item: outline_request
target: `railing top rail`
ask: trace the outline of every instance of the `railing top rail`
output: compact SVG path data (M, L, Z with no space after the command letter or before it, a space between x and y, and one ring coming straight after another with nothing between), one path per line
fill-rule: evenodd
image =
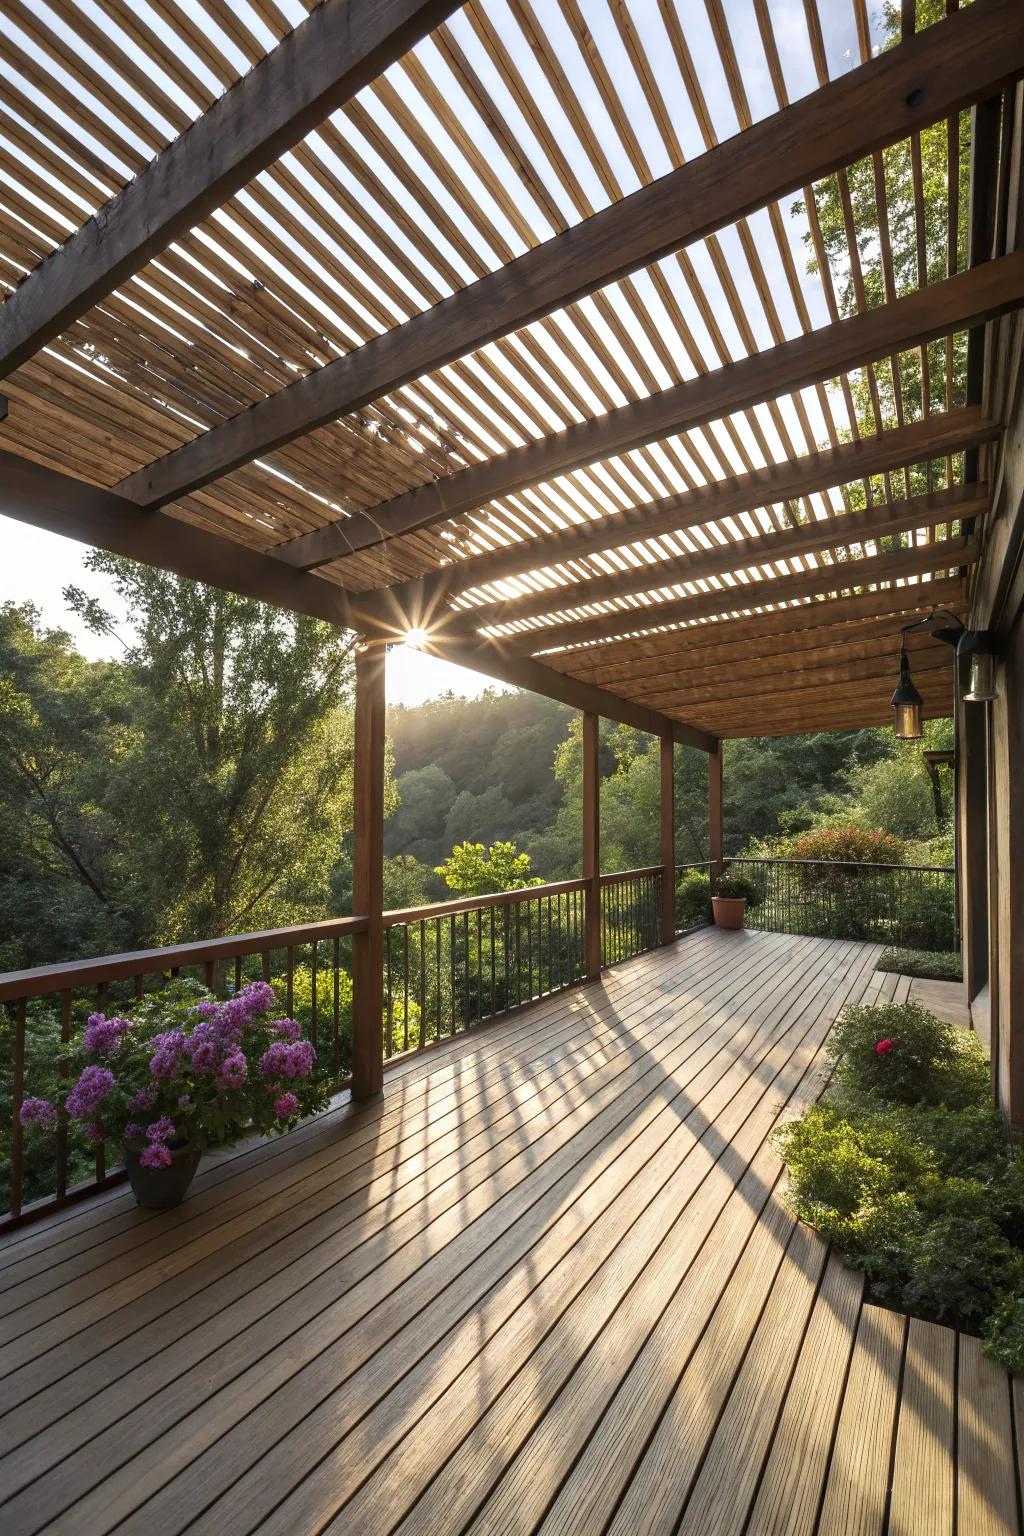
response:
M653 876L662 874L664 866L658 864L650 866L600 874L599 881L602 886L625 880Z
M254 954L365 932L369 920L363 916L347 916L278 929L124 953L0 974L0 1002L55 993L109 981L165 971L248 954Z
M767 857L763 856L733 855L726 857L725 862L730 863L742 862L747 863L819 866L837 868L892 870L911 872L943 873L954 874L954 866L879 863L870 861L813 859L798 859L781 856Z
M445 902L388 911L383 914L383 927L404 926L434 918L458 915L479 909L514 904L535 899L542 899L585 889L587 882L580 877L569 880L519 888L513 890L455 899Z

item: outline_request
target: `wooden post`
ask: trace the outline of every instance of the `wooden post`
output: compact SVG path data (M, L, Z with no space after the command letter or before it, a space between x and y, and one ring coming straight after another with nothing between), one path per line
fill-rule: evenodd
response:
M963 703L960 694L967 668L961 661L957 702L956 777L957 781L956 858L961 941L967 1001L971 1002L987 986L989 957L988 868L988 766L987 755L988 711L984 706Z
M587 884L585 895L585 962L587 979L600 976L601 964L600 820L599 737L599 720L596 714L586 711L583 715L583 789L582 872Z
M352 1022L352 1098L368 1099L383 1091L383 814L385 742L385 675L386 645L377 641L360 645L356 655L356 665L353 793L354 809L353 854L353 913L370 919L367 931L352 937L353 983Z
M723 748L720 742L717 751L708 755L709 856L713 881L722 875L724 864L723 803Z
M662 874L661 933L662 944L674 943L676 934L675 911L675 875L676 851L674 757L674 739L670 729L664 729L660 739L660 838Z

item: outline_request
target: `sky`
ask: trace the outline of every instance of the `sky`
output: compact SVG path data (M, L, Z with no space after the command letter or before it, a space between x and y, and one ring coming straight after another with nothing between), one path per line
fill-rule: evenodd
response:
M62 595L66 585L78 585L102 603L115 617L115 629L126 628L126 614L108 578L85 567L87 546L0 515L0 603L30 601L38 607L46 627L67 629L81 652L91 659L109 659L121 654L122 647L113 637L93 635L69 609ZM473 698L488 688L505 690L491 679L405 646L398 646L389 651L387 675L388 703L414 706L449 692Z

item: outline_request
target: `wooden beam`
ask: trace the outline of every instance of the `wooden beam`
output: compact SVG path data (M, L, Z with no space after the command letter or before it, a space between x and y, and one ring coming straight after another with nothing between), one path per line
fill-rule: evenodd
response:
M999 436L1000 424L987 418L979 406L931 414L920 421L715 482L550 534L540 536L445 567L442 595L450 596L514 576L550 569L605 551L730 517L962 451ZM421 584L440 588L442 583L427 577L427 582L410 581L392 590L398 600Z
M780 658L773 672L755 673L734 670L727 680L706 680L698 670L676 686L668 679L663 687L654 687L632 696L648 707L666 711L676 709L688 711L691 716L700 715L708 708L721 708L724 712L734 705L758 700L784 685L788 697L798 704L803 695L851 684L891 678L890 695L898 677L898 655L891 648L859 661L842 660L832 666L825 661L814 667L801 669L791 668ZM933 643L924 650L913 653L911 664L915 682L919 682L919 675L948 667L952 660L952 650L941 643Z
M720 743L717 751L709 756L708 792L709 846L712 880L720 878L724 865L724 810L723 751Z
M902 626L929 612L930 604L895 615L881 615L874 618L745 640L737 635L741 624L713 626L733 633L719 645L681 648L674 652L607 668L591 679L599 686L611 687L626 697L634 697L655 682L668 679L686 669L699 671L700 675L727 673L733 670L753 673L780 667L803 667L823 658L862 659L894 644ZM926 642L912 635L907 639L911 648ZM959 603L960 616L966 612L966 602Z
M936 606L950 607L955 613L964 611L966 599L962 581L957 577L912 587L889 588L849 597L811 601L766 613L694 624L626 640L614 641L545 657L545 664L599 685L630 675L629 668L642 665L659 668L676 655L729 645L737 641L768 645L802 633L827 631L871 619L893 620L899 615L922 616Z
M541 618L601 601L665 591L677 584L746 571L779 561L863 543L963 519L980 517L990 509L991 493L989 486L978 483L929 493L891 503L885 503L792 527L740 539L667 560L645 564L519 597L457 610L445 618L445 628L463 632Z
M676 932L675 909L676 822L675 809L674 740L671 728L666 726L661 733L659 766L660 772L659 795L660 823L660 852L662 868L661 937L663 945L674 942Z
M348 517L284 542L272 552L286 563L308 569L486 505L491 500L678 432L684 432L777 397L828 380L870 362L919 345L1020 306L1024 293L1024 251L1018 251L854 316L833 323L746 358L467 467L369 509L367 515ZM139 500L140 485L132 477L118 488Z
M715 656L713 665L703 660L704 652L680 663L676 669L664 668L660 673L615 684L618 694L660 710L685 707L685 700L724 699L741 690L749 691L763 681L776 681L781 674L791 678L795 687L812 678L867 676L896 668L898 657L898 630L888 628L880 634L863 641L851 638L839 645L821 641L816 649L793 652L779 649L751 660L721 661ZM948 660L948 647L926 635L906 637L912 668L936 658Z
M975 0L975 4L926 30L531 251L366 345L293 383L124 481L123 490L143 506L163 505L312 430L632 272L953 113L999 88L1024 67L1024 30L1016 0Z
M582 724L582 874L586 881L584 937L586 977L593 980L600 975L602 956L601 930L600 841L599 717L591 711L585 711Z
M422 648L427 652L514 686L539 694L585 712L589 711L660 737L667 718L606 691L557 672L532 658L506 656L490 643L454 638L450 639L429 639ZM670 720L675 742L709 752L715 749L715 737L677 720Z
M376 642L362 644L356 651L353 793L355 812L353 823L353 908L369 920L366 930L352 939L352 1095L359 1100L374 1097L383 1091L383 844L385 745L385 689L386 645Z
M775 719L811 719L836 713L853 704L873 709L888 711L893 685L884 681L858 680L802 690L798 694L789 688L787 679L782 679L774 693L761 691L746 698L728 701L720 708L709 707L706 712L708 720L714 720L724 734L738 723L749 723L756 727ZM922 673L918 682L926 707L934 707L940 700L948 716L952 714L953 699L952 658L951 654L946 669L934 669Z
M143 171L23 280L0 308L0 378L15 370L180 236L201 222L393 63L457 8L460 0L321 0L312 13L163 151Z
M287 568L264 554L164 513L142 514L135 505L110 491L61 474L15 454L0 450L0 514L110 552L130 557L179 576L194 579L301 614L324 619L340 627L349 627L351 617L348 597L337 585Z
M547 626L502 636L495 639L509 655L525 654L607 638L717 614L734 613L769 604L833 592L841 592L884 581L972 564L978 554L978 542L954 538L895 552L835 563L805 572L738 584L708 593L623 609L592 619Z

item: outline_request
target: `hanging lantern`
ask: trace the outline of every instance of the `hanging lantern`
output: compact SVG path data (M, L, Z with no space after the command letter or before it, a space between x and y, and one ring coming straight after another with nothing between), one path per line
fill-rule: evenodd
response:
M891 701L894 712L894 735L901 740L915 740L923 737L922 711L923 699L912 681L906 649L901 647L899 680Z
M993 700L999 695L996 680L996 661L1001 648L1000 638L996 632L991 630L965 630L958 644L958 656L968 656L970 664L969 685L962 697L965 702L984 702Z

